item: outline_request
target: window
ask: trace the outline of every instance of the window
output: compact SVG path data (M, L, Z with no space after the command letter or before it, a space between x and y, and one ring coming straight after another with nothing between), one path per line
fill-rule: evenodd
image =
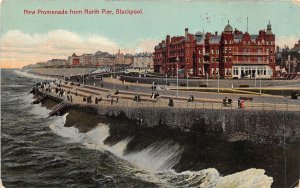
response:
M216 62L219 62L219 58L216 58Z
M214 54L214 50L212 48L211 53Z
M211 60L211 62L214 62L215 60L216 59L212 57Z
M219 50L216 50L216 54L219 54Z
M203 53L201 52L203 51L199 50L199 54Z
M238 75L238 67L233 67L233 75Z

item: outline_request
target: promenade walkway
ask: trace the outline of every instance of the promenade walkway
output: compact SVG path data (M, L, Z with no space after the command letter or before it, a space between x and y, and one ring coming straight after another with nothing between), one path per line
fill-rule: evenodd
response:
M265 102L245 101L245 105L243 109L238 109L237 101L233 101L232 105L225 105L222 103L222 99L200 98L195 97L194 102L188 102L188 97L177 97L170 95L161 95L156 99L151 99L151 94L139 92L139 93L133 91L119 90L117 94L115 94L115 90L104 88L96 87L88 85L82 86L73 86L68 83L64 84L62 82L61 87L66 91L62 97L54 92L56 86L52 86L52 92L48 92L47 94L60 98L66 101L69 95L69 102L77 104L83 104L103 106L109 106L139 108L154 108L169 107L169 100L171 97L174 102L174 106L169 108L182 108L205 109L221 109L226 110L230 109L243 110L265 110L288 111L300 111L300 104L296 104L274 100L274 102ZM133 101L134 97L139 94L141 98L140 102ZM91 97L91 102L87 104L87 97ZM96 98L102 100L95 101ZM72 95L72 102L70 99ZM69 94L66 92L69 91ZM45 91L39 90L43 92Z

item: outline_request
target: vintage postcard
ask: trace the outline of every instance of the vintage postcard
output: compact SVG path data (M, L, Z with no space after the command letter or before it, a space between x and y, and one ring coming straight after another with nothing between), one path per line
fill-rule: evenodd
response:
M300 186L300 11L300 0L227 0L142 0L0 0L1 30L0 39L1 97L1 187L116 187L120 188L139 187L186 188L190 187L213 188L292 188Z

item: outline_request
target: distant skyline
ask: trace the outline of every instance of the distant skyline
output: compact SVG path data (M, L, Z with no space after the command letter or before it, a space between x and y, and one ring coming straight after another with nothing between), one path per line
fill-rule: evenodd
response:
M126 1L92 0L87 1L79 0L66 0L62 1L56 0L1 0L1 10L0 67L21 67L25 65L56 58L66 58L74 52L78 54L87 53L94 53L98 51L107 51L111 53L117 53L119 47L123 53L131 53L147 51L152 52L155 45L166 37L167 33L173 36L184 34L184 28L188 27L191 34L198 31L213 32L217 31L220 35L229 19L231 26L244 32L247 28L247 16L249 21L248 26L250 34L257 34L260 29L265 29L270 19L276 38L276 44L280 46L287 45L292 46L300 37L300 1L241 1L223 1L219 0L211 1L145 1L124 0ZM24 15L24 10L57 10L108 9L114 10L118 8L125 9L142 9L142 15L37 15Z

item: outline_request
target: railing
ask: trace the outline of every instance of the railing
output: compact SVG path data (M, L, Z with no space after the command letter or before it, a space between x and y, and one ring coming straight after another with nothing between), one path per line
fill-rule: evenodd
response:
M234 52L231 54L236 55L246 55L244 56L251 55L269 55L269 53L265 52Z
M200 102L198 101L194 102L190 102L178 101L175 99L173 99L175 105L172 107L169 106L169 101L160 98L156 99L150 99L145 101L137 102L132 100L126 99L117 99L116 95L112 98L102 98L96 105L95 101L95 97L100 98L100 96L92 96L91 103L87 103L87 101L83 101L84 96L76 96L73 94L69 94L69 103L78 104L82 104L96 106L108 106L137 108L177 108L200 109L204 109L227 110L232 109L241 110L253 110L276 111L300 111L300 104L282 103L277 102L271 103L264 103L266 102L258 103L250 102L246 101L243 108L239 109L236 101L231 104L225 105L219 102ZM54 92L50 92L40 91L45 93L54 97L63 99L63 100L67 101L67 95L60 96ZM72 102L70 99L72 95Z
M233 61L233 64L269 64L269 61Z

